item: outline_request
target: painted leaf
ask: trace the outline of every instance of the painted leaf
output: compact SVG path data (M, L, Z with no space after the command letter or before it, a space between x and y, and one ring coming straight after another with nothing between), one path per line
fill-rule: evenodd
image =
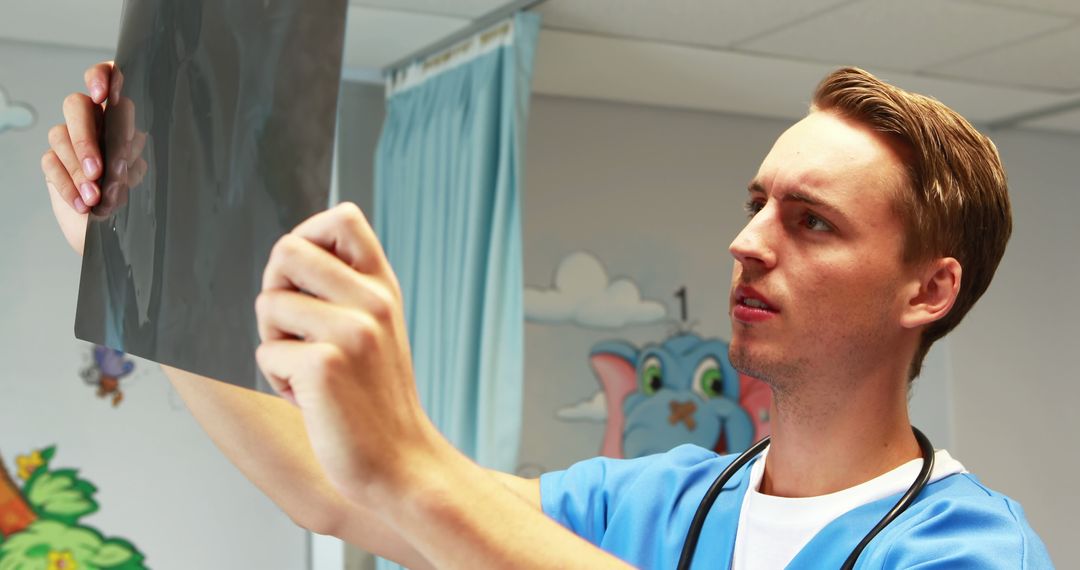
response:
M41 451L42 456L45 461L45 465L43 467L47 468L49 463L55 454L56 448L55 444Z
M28 558L42 558L46 557L51 549L48 544L41 543L27 549L25 553Z
M35 479L27 491L27 500L41 517L52 518L73 524L78 518L94 512L99 508L91 496L96 492L96 488L88 482L78 479L76 470L65 469L53 472L43 473Z
M91 529L80 527L72 527L54 520L38 520L21 532L9 536L0 546L0 570L16 570L45 568L47 558L50 552L69 552L80 569L91 570L98 568L89 561L101 548L103 541L101 535Z
M149 570L143 563L143 557L137 554L129 560L129 561L118 566L108 568L107 570Z
M145 558L134 545L122 538L111 538L105 543L120 546L132 554L124 561L116 565L105 567L103 565L104 570L148 570L143 563Z
M123 564L127 562L133 557L134 553L131 548L124 544L114 541L107 541L101 548L89 561L92 564L105 568L112 568Z

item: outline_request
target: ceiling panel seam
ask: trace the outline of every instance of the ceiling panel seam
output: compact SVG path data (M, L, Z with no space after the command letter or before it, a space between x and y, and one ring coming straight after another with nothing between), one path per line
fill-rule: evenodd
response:
M982 87L1019 90L1056 97L1070 97L1079 93L1074 89L1061 89L1012 83L976 78L962 77L929 70L921 70L913 72L902 72L908 74L938 80L948 81Z
M765 30L761 31L746 38L741 39L737 42L730 44L732 49L738 49L738 46L749 43L766 36L772 34L791 28L809 21L858 3L868 1L866 0L848 0L807 14L802 18Z
M1080 97L1074 100L1052 105L1018 114L998 120L986 122L986 127L990 130L1000 130L1018 127L1023 123L1035 120L1044 119L1063 114L1068 113L1080 108Z
M924 67L919 70L929 72L931 68L951 65L957 63L961 63L965 60L977 56L990 54L1024 44L1033 42L1045 36L1061 33L1079 27L1078 22L1075 20L1058 27L1034 33L1031 35L997 44L989 48L985 48L935 62Z
M1055 11L1034 6L1020 6L988 0L951 0L955 2L961 2L965 1L969 4L976 4L982 6L990 6L1001 9L1014 11L1014 12L1048 16L1054 16L1075 19L1080 18L1076 12Z
M692 49L739 56L746 56L770 60L825 67L832 69L853 65L849 62L824 61L815 59L747 50L721 48L706 44L676 42L646 39L604 32L593 32L557 27L545 27L543 30L585 35L590 37ZM873 71L879 75L894 73L992 88L1021 90L1037 94L1059 97L1072 95L1077 92L1071 90L1049 89L1024 85L1020 85L954 76L937 72L919 70L913 71L901 70L878 66L873 66Z

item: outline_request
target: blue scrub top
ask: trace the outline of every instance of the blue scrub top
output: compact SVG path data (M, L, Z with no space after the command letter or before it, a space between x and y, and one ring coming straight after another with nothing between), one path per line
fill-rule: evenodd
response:
M548 473L541 476L541 497L544 513L583 538L639 568L675 569L691 520L706 491L735 455L720 456L697 446L683 445L663 454L628 460L595 458L575 464L565 471ZM860 556L854 568L975 568L1040 569L1053 567L1045 546L1029 525L1018 503L983 486L972 474L953 474L928 485L912 506L874 538ZM788 568L839 568L862 538L899 500L901 493L858 507L838 518L817 534L790 563ZM755 458L730 478L706 519L692 568L730 567L741 506L748 484L748 473Z

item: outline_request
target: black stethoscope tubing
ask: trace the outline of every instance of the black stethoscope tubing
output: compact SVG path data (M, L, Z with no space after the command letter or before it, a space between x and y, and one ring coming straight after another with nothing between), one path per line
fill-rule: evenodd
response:
M725 468L707 491L693 518L684 543L677 570L689 570L705 519L728 480L749 461L763 451L770 444L770 437L765 437L744 452ZM842 570L851 570L859 556L871 540L910 506L929 482L933 470L935 459L934 449L928 438L917 428L911 427L920 447L923 461L920 472L910 487L889 512L872 528L851 553L843 565Z

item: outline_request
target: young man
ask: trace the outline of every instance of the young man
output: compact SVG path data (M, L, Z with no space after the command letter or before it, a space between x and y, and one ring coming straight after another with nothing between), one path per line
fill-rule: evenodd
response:
M748 223L729 248L735 260L730 298L732 325L731 360L740 371L767 381L774 388L773 439L767 451L735 472L708 513L694 559L695 567L838 567L921 471L922 455L907 416L907 390L931 344L955 326L989 284L1012 228L1004 173L992 143L944 105L887 85L858 69L833 72L818 88L810 114L781 135L749 187ZM434 429L416 398L399 288L374 233L356 206L343 205L312 217L280 240L270 256L257 309L262 344L254 356L284 401L175 370L166 372L218 446L299 524L417 568L674 567L705 490L734 458L688 446L637 460L592 459L534 481L486 471L453 449ZM985 568L1050 567L1048 555L1015 502L982 486L944 451L937 451L930 481L912 506L870 541L856 567ZM86 72L90 96L74 94L65 101L66 124L54 128L42 163L57 219L78 252L87 209L101 198L95 180L103 170L95 126L108 90L111 67L104 63Z

